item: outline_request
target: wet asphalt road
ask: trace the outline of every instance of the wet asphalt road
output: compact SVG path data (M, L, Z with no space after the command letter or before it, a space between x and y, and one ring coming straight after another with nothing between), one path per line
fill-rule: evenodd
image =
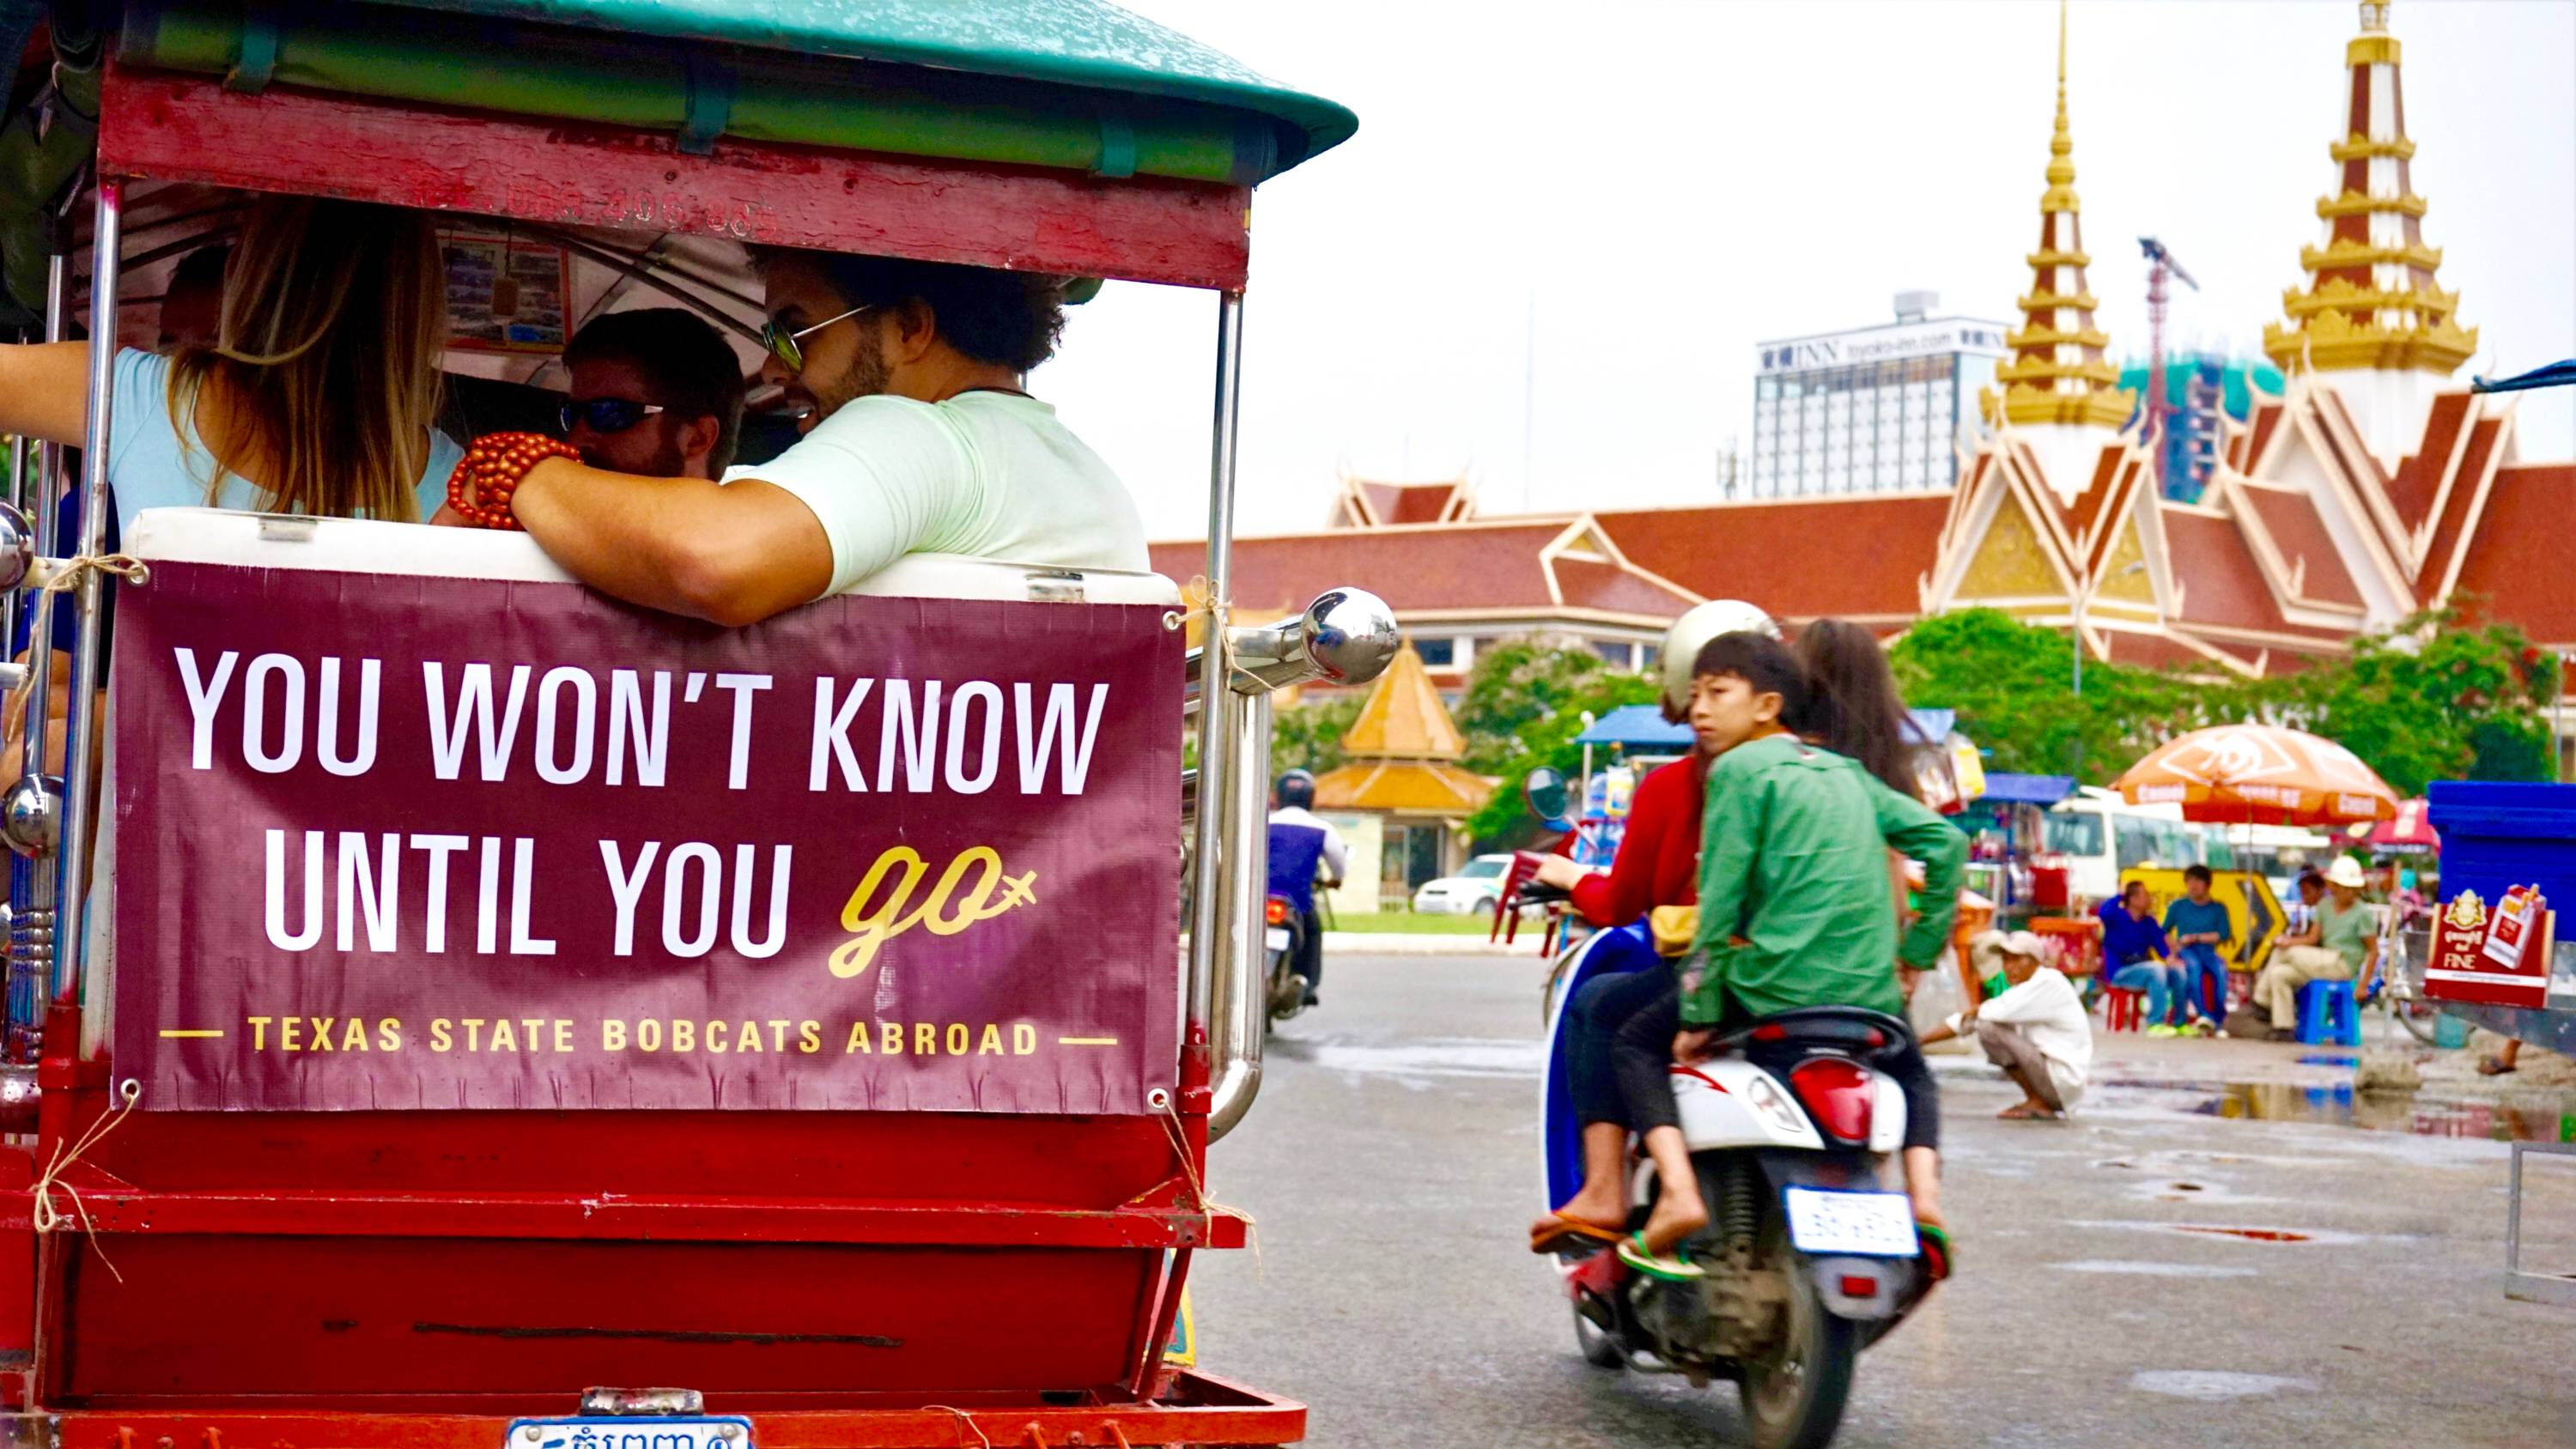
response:
M1947 1208L1961 1247L1962 1274L1862 1361L1840 1444L1879 1445L2576 1445L2576 1311L2506 1301L2500 1294L2507 1149L2499 1142L2208 1115L2229 1078L2333 1079L2332 1065L2300 1067L2289 1048L2119 1038L2099 1074L2158 1085L2099 1089L2073 1125L2001 1124L1991 1115L2015 1095L1982 1063L1936 1057L1945 1103ZM1203 1256L1193 1291L1206 1368L1310 1403L1309 1443L1321 1446L1632 1449L1744 1443L1733 1389L1589 1368L1575 1354L1567 1309L1547 1266L1524 1251L1524 1228L1540 1207L1534 1129L1540 965L1522 958L1335 959L1323 1008L1281 1028L1255 1113L1214 1155L1211 1194L1256 1216L1260 1251ZM2525 1265L2576 1271L2576 1161L2536 1169ZM2309 1241L2268 1243L2180 1228L2288 1229Z

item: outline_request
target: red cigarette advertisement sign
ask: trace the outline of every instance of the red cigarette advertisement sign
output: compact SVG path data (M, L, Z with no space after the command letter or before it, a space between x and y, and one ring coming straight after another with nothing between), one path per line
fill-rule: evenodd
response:
M2476 890L2463 890L2440 905L2425 977L2427 999L2535 1008L2545 1007L2554 932L2554 911L2535 887L2513 886L2494 902L2483 899Z
M123 591L116 623L113 707L115 1071L140 1081L145 1110L361 1110L490 1108L849 1109L1138 1114L1176 1072L1180 638L1155 607L836 597L747 630L727 630L617 605L572 585L155 563L147 586Z

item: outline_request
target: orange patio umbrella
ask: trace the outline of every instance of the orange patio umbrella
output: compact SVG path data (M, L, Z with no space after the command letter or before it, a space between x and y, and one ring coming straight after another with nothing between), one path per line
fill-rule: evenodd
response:
M2400 801L2394 790L2357 756L2333 741L2288 728L2246 722L2191 731L2159 747L2123 774L2115 786L2130 804L2179 803L2187 820L2242 824L2313 825L2385 820L2397 815Z

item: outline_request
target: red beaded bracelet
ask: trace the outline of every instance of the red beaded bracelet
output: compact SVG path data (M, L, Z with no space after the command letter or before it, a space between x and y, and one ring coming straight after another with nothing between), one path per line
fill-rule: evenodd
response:
M483 528L515 531L521 528L511 506L514 493L529 471L548 458L578 459L578 452L568 442L525 431L488 434L475 440L450 477L447 494L449 507L470 525Z

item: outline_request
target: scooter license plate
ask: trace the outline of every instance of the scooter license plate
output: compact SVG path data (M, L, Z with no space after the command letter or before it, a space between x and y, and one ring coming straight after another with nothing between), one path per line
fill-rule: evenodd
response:
M1271 927L1265 929L1265 945L1267 950L1275 952L1288 950L1290 944L1290 933L1285 927Z
M511 1422L502 1449L753 1449L750 1421L740 1417L683 1417L635 1416L522 1419Z
M1917 1256L1919 1248L1909 1197L1901 1193L1825 1190L1793 1186L1786 1189L1785 1198L1791 1242L1796 1249L1807 1254L1901 1257Z

